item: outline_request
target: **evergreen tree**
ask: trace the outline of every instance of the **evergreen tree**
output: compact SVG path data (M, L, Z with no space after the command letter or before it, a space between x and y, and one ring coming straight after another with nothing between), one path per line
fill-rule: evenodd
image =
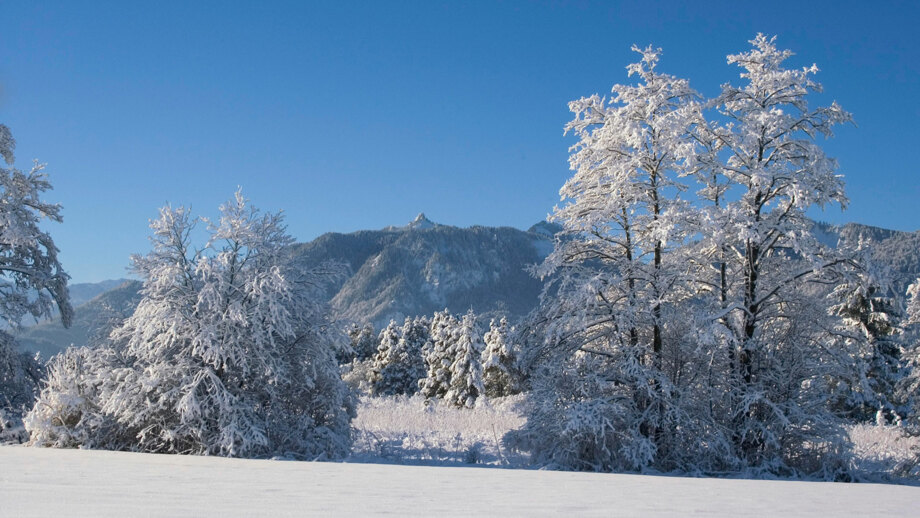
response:
M380 334L378 350L371 373L371 386L374 395L382 395L415 394L419 381L424 375L424 363L421 350L427 338L427 324L424 320L407 317L402 327L398 326L394 319Z
M453 362L453 353L458 336L460 326L460 322L446 310L435 313L430 323L428 339L423 347L423 351L427 373L425 378L419 382L419 392L427 398L444 398L451 386L451 366Z
M494 319L490 321L490 330L484 335L485 349L482 356L483 376L483 383L486 396L493 398L498 397L504 397L516 393L518 389L514 374L515 370L515 358L511 348L510 339L510 329L506 318L502 317L497 325Z
M486 393L483 385L481 357L485 346L482 341L481 334L476 324L475 314L470 310L462 319L451 353L452 362L450 366L450 386L443 398L458 407L473 407L477 398Z
M339 359L340 363L346 363L350 361L364 361L371 358L375 355L378 343L372 323L365 323L362 327L355 323L351 325L347 332L350 342L350 348L343 357Z
M873 421L882 424L900 421L904 408L896 389L904 373L902 362L902 340L901 317L896 301L891 297L886 296L888 290L864 275L860 275L855 283L843 282L834 289L833 296L840 302L831 309L842 320L838 339L849 343L843 350L857 352L851 359L854 366L852 379L840 387L843 411L851 418L865 422Z

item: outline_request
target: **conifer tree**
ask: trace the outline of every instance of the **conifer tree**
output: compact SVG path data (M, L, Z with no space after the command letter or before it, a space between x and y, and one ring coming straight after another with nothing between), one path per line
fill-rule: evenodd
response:
M477 399L485 393L482 377L481 357L485 346L482 341L481 334L476 324L475 314L470 310L462 319L451 353L452 362L450 366L450 386L443 398L458 407L473 407Z
M486 396L494 398L507 396L518 392L513 372L515 359L510 344L510 329L506 318L502 317L497 325L494 319L490 321L490 330L484 335L485 349L482 356L483 374L483 383Z
M427 398L444 398L450 388L451 382L451 366L453 362L453 351L458 337L460 322L446 310L435 313L430 323L428 339L423 347L423 351L427 373L425 378L419 382L419 392Z

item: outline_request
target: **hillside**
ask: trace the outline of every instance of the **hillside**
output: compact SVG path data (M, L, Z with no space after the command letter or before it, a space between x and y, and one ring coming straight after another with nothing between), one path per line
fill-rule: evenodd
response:
M71 345L82 346L87 344L98 330L104 328L113 317L130 315L140 300L139 290L142 284L138 281L123 281L115 287L96 296L87 302L75 307L74 319L70 328L66 329L61 325L59 317L23 329L17 339L21 348L31 352L39 352L43 357L48 358Z

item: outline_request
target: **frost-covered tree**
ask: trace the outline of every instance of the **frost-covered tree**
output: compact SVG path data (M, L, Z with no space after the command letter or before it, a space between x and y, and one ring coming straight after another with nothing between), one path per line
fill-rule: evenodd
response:
M280 214L260 214L237 192L235 198L221 207L221 220L209 224L210 240L201 250L192 250L191 239L194 223L186 209L165 207L151 225L153 250L145 256L133 256L133 270L144 280L143 297L133 315L110 334L110 348L120 360L92 370L88 376L102 379L92 400L99 422L116 421L118 436L91 433L103 447L154 452L252 457L287 455L303 458L334 458L346 454L350 445L350 420L354 413L353 397L340 378L336 356L345 339L334 332L321 292L334 273L327 266L312 272L291 268L290 236L286 234ZM43 439L47 422L35 411L30 419L36 444L59 445ZM49 385L36 408L50 407L60 394ZM79 380L63 380L61 386L80 388Z
M39 318L51 316L56 305L64 327L69 327L73 314L69 299L67 283L69 277L64 271L58 259L58 250L49 233L39 227L43 220L62 222L60 205L49 203L42 199L43 193L52 189L43 165L36 162L27 173L14 167L15 142L8 127L0 123L0 155L8 167L0 167L0 317L8 329L18 329L24 317ZM41 367L35 360L18 352L15 342L9 334L0 331L0 414L4 414L3 420L17 426L22 413L30 408L37 393Z
M424 377L425 369L421 349L427 338L426 321L407 317L401 328L394 319L380 334L378 349L371 372L371 387L374 395L387 395L414 394L417 390L419 380Z
M743 68L744 86L724 85L719 97L701 107L686 82L656 73L657 51L644 49L642 61L628 68L642 80L638 86L616 86L610 103L596 96L572 103L577 118L567 127L579 137L570 159L575 174L560 191L567 204L552 215L565 227L553 253L535 272L550 278L535 326L546 330L547 341L524 354L533 370L527 425L507 438L509 445L529 450L539 463L580 469L725 471L752 468L769 472L830 475L841 466L833 458L844 446L840 422L829 410L830 385L841 378L852 345L837 338L840 323L829 288L859 271L855 261L820 246L804 213L811 207L846 201L835 164L813 140L851 117L838 106L809 109L808 94L821 88L811 77L818 69L788 70L781 65L791 53L777 50L772 40L758 34L752 51L727 58ZM692 204L682 200L682 191L693 188Z
M688 130L699 120L699 106L687 81L657 71L660 50L633 47L642 59L626 68L630 76L638 76L638 85L615 85L610 100L595 95L569 103L576 118L565 128L580 139L571 149L570 166L575 173L559 191L565 204L550 217L564 226L554 251L535 272L554 279L544 298L543 318L547 319L548 347L545 359L550 365L535 372L562 380L573 379L567 371L580 372L587 363L605 371L594 378L612 384L608 389L596 384L597 391L582 390L577 382L559 386L547 381L534 383L550 394L569 388L576 392L558 396L577 404L593 405L592 398L608 399L614 391L621 400L606 408L625 413L618 416L608 415L605 422L616 422L632 430L609 438L629 441L610 446L618 450L629 450L630 469L650 463L666 434L672 389L664 371L667 306L686 297L684 267L675 254L687 237L687 206L677 195L685 189L682 177L688 174L695 147ZM528 421L529 434L553 433L563 416L538 415ZM570 412L566 405L554 405L558 412ZM583 355L598 357L586 362ZM599 451L592 447L581 451Z
M494 398L507 396L516 393L518 389L516 377L515 358L510 341L511 330L506 318L502 317L497 324L494 319L490 321L490 328L483 338L485 345L482 357L483 384L486 396Z
M743 86L726 84L713 104L726 123L715 127L712 138L718 142L718 162L711 167L738 196L725 202L721 229L701 229L704 235L730 236L719 244L729 251L725 257L731 286L726 323L731 337L728 352L732 384L731 427L738 454L745 464L768 467L782 460L794 446L823 444L821 436L833 433L821 426L828 420L808 414L807 422L796 422L797 403L810 408L811 402L795 401L784 387L814 383L833 362L810 354L809 369L787 370L796 356L819 336L804 323L802 308L828 308L829 303L818 295L806 297L806 285L836 282L845 261L823 249L811 233L812 223L804 214L810 207L846 202L842 180L836 173L836 164L815 141L816 135L831 136L833 126L852 120L849 114L835 103L827 107L809 108L808 94L822 89L811 77L819 70L814 65L801 69L784 69L783 62L793 54L776 48L773 40L759 33L748 52L728 56L728 62L742 67Z
M865 273L847 282L843 282L834 288L831 297L839 302L832 307L833 314L841 318L836 334L837 340L844 343L842 349L850 354L851 377L838 385L840 404L838 410L844 412L850 418L865 422L874 421L880 424L899 421L904 410L896 388L905 374L902 362L903 344L902 316L897 301L888 295L891 290Z
M64 271L58 259L58 250L49 233L40 228L40 222L45 219L56 222L62 222L60 205L46 202L42 198L43 193L52 188L44 170L45 166L36 161L27 173L13 167L15 143L8 128L0 123L0 154L10 167L0 167L0 317L11 327L18 327L23 317L27 315L37 319L51 315L53 308L57 307L64 325L69 327L73 314L69 299L67 284L69 277Z
M909 423L913 425L916 429L920 427L920 379L920 277L907 288L907 323L905 333L906 337L904 345L904 360L908 367L907 372L898 387L898 393L908 410L907 415Z
M369 323L365 323L362 327L355 323L349 327L347 333L350 340L350 348L343 357L340 358L340 362L346 362L354 360L359 361L364 361L373 357L376 352L378 343L373 325Z
M452 360L450 367L450 386L443 398L458 407L473 407L477 399L485 393L483 383L481 357L486 345L482 342L482 334L477 325L475 314L470 310L462 318L450 356Z
M451 382L451 366L453 362L453 353L459 332L460 322L445 309L444 311L436 312L431 320L427 342L423 345L423 352L426 368L426 377L419 382L419 392L427 398L444 398L450 388Z
M907 311L907 316L910 324L920 324L920 277L915 282L910 285L907 291L908 300Z

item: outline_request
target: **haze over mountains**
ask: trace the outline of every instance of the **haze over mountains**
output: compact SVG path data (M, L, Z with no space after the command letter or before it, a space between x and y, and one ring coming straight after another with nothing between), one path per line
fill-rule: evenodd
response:
M541 262L553 248L553 236L561 228L542 221L525 231L508 227L477 227L461 228L433 223L422 214L405 226L347 233L327 233L310 242L293 245L298 263L307 268L333 261L345 264L346 274L326 292L336 318L343 322L372 322L378 329L390 320L431 313L447 308L456 314L471 309L480 314L502 314L514 319L522 318L537 305L542 283L527 272L528 266ZM113 318L129 315L140 299L138 281L117 280L89 285L73 285L71 291L76 313L72 328L64 329L58 320L38 324L24 330L18 338L21 347L47 357L71 345L84 346ZM901 232L852 223L840 226L816 222L815 233L824 244L835 247L843 243L871 243L869 256L889 272L894 288L902 292L920 273L920 232Z

